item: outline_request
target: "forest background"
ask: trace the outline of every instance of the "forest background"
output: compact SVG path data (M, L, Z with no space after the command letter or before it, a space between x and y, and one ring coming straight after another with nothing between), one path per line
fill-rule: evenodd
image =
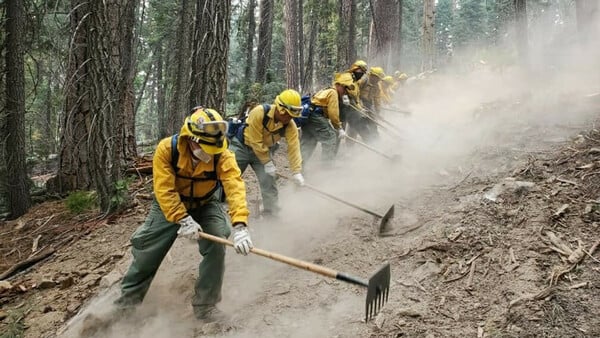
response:
M152 147L160 139L178 130L185 114L197 104L214 107L228 116L237 115L248 102L270 102L283 88L293 88L308 94L329 85L334 72L344 70L357 59L364 59L372 66L381 66L391 75L397 70L413 75L432 71L454 77L459 85L461 76L474 68L485 67L501 72L503 68L518 66L533 76L555 71L564 51L594 40L599 5L597 0L328 0L270 0L222 1L198 0L159 1L109 0L103 1L65 0L3 0L0 5L2 60L0 81L0 216L11 220L22 215L37 201L53 196L65 196L73 192L91 191L104 213L118 211L127 201L127 170L146 147ZM40 180L39 174L50 175Z

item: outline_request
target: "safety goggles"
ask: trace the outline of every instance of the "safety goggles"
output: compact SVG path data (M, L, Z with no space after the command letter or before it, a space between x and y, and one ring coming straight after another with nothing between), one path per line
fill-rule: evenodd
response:
M302 106L294 106L286 104L280 101L279 100L278 105L283 108L286 112L287 113L292 116L298 116L300 115L303 108Z
M195 134L200 134L199 136L205 136L201 134L203 134L211 136L217 136L226 135L228 130L228 123L225 121L206 121L202 118L200 118L195 121L189 121L188 124L189 129Z

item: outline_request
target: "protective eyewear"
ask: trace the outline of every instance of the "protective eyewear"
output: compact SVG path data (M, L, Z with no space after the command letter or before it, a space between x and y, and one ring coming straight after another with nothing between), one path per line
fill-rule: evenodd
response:
M228 130L228 123L225 121L206 121L201 117L194 121L189 121L188 124L189 129L195 134L204 134L214 136L226 135Z
M303 106L294 106L286 104L280 101L279 100L279 105L283 108L291 115L295 116L299 115L303 108L301 107Z

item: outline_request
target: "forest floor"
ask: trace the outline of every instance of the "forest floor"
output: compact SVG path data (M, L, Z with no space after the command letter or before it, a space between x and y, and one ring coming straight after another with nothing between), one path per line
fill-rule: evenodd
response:
M401 164L390 164L376 154L345 146L340 151L345 164L330 171L319 171L314 164L305 169L308 183L380 213L395 205L396 213L385 236L377 234L376 220L362 212L281 181L280 196L284 215L277 221L251 217L253 242L257 246L365 278L389 261L392 273L389 299L378 316L368 323L363 322L366 290L252 255L244 257L228 252L221 308L233 316L234 330L194 323L189 303L200 257L194 243L178 239L161 266L145 302L132 316L118 322L97 337L429 337L600 337L600 255L596 249L600 241L600 130L595 128L600 111L599 95L556 95L552 102L532 96L511 99L493 107L479 105L432 128L431 115L403 117L400 130L405 139L400 145L382 141L377 146L403 155ZM125 212L105 218L96 212L72 216L60 200L39 204L18 220L0 223L0 273L18 262L34 257L42 260L0 282L0 332L31 337L81 337L82 320L86 315L106 313L118 291L118 282L130 262L129 236L144 221L151 191L151 176L140 176L130 187L134 200ZM258 214L259 193L251 168L245 174L252 215ZM278 152L277 163L286 163L284 148Z

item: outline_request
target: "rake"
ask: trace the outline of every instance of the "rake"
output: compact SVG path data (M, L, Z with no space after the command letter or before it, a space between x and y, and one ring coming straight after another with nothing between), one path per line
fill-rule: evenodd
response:
M369 214L375 217L380 219L379 226L379 235L385 232L390 218L394 216L395 209L394 204L387 210L385 214L381 214L371 210L362 207L355 204L342 199L306 183L302 187L306 188L323 195L329 198L347 205ZM292 180L288 176L278 173L278 176L288 180Z
M392 161L393 162L398 162L402 159L401 158L400 156L396 154L392 155L391 156L366 144L366 143L360 141L356 139L346 135L345 138L366 148Z
M261 256L328 277L352 284L362 286L367 288L367 292L365 308L365 323L371 319L374 318L388 300L391 275L389 262L385 264L367 280L363 279L322 266L261 249L252 247L249 251L255 254ZM202 232L197 233L202 238L221 244L233 247L233 243L229 240Z

